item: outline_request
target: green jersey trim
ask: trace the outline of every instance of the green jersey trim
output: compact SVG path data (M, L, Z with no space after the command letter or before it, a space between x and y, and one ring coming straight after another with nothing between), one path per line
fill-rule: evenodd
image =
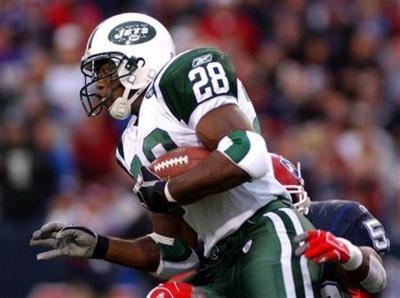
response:
M189 258L192 253L192 250L184 243L180 240L179 239L175 239L172 245L167 245L162 243L158 243L161 253L161 257L163 261L175 262L179 262L184 261Z
M179 54L174 57L165 65L163 67L159 73L156 76L154 80L154 86L157 97L160 98L162 97L162 93L159 86L161 78L162 78L165 72L170 66L172 64L179 58L192 50L188 50Z
M239 163L247 154L250 150L250 142L245 131L241 131L237 130L239 131L235 131L228 134L229 139L232 141L232 145L227 149L224 151L230 158L232 160L236 163Z

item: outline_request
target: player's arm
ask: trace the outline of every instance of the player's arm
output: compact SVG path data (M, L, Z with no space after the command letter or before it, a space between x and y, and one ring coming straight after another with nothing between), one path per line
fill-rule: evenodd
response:
M267 171L267 149L265 141L262 136L254 132L250 122L238 106L238 90L236 74L230 59L224 54L214 50L210 50L195 58L183 57L181 62L175 71L167 69L160 80L159 89L170 111L180 122L184 122L196 132L198 138L205 148L213 152L188 173L172 178L168 183L157 181L157 177L151 177L136 188L138 195L149 208L154 211L161 211L169 206L164 202L173 202L183 205L192 203L207 195L221 192L251 180L257 179L265 175ZM149 177L147 169L142 169L142 177Z
M377 254L375 250L370 247L366 246L358 247L361 251L362 261L360 266L353 270L348 269L343 265L339 264L337 267L337 276L346 284L348 284L356 288L360 288L370 293L377 293L383 290L386 285L387 279L386 272L383 266L381 257Z
M371 288L376 288L383 287L386 282L386 276L380 255L383 255L389 251L390 247L390 242L386 235L383 225L362 205L356 204L356 206L350 209L353 217L357 217L352 229L348 233L345 238L351 241L352 244L360 248L362 255L363 261L359 268L353 272L345 270L339 263L337 267L338 275L345 283L351 284L351 286L363 289L367 291ZM362 281L368 277L369 271L376 269L375 273L370 274L370 279L363 283ZM381 276L373 277L380 272L383 272Z
M158 214L153 216L154 233L132 240L101 236L86 228L81 226L67 226L61 223L53 222L46 224L37 231L34 232L31 241L31 245L36 246L49 246L54 249L38 254L37 259L46 260L65 255L67 256L83 258L96 258L101 259L140 270L150 272L161 278L166 279L175 274L191 269L196 268L198 264L198 258L195 252L191 247L194 247L196 236L190 227L177 215L164 215Z
M262 137L254 132L251 125L236 105L225 105L207 113L199 122L196 128L196 132L203 145L212 152L207 158L202 161L191 171L170 180L168 187L172 197L180 204L187 204L192 202L207 195L224 191L243 183L262 176L266 173L266 165L265 158L267 151L265 143ZM242 160L235 159L235 154L241 154L245 155ZM255 147L254 150L245 148L246 146Z
M336 237L329 232L321 230L310 230L294 238L300 245L296 250L296 255L303 255L309 259L311 259L318 263L329 262L327 261L339 263L337 267L339 272L338 277L342 278L345 282L350 284L355 287L360 288L370 293L378 293L386 286L386 272L383 266L381 258L372 248L364 246L360 247L356 246L349 241L343 238Z
M152 214L154 232L141 238L133 240L128 240L113 238L109 238L109 247L106 252L104 259L111 262L150 272L154 272L160 277L167 278L171 275L196 267L198 262L197 255L191 247L195 247L197 242L197 238L193 230L184 222L180 216L171 214Z
M166 182L162 182L146 168L141 168L141 175L144 181L136 191L143 204L147 206L152 212L161 212L175 208L176 204L183 205L192 203L207 195L222 192L248 181L262 177L267 172L267 150L265 141L262 136L254 132L251 125L236 105L228 104L209 111L199 122L196 129L196 133L203 144L207 149L212 150L211 154L190 171L182 175L173 178Z

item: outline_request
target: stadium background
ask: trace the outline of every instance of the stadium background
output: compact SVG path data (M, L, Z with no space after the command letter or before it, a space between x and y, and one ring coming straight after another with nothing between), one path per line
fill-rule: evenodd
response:
M35 255L38 251L28 246L31 233L45 221L56 219L85 225L103 234L133 237L149 230L147 215L132 196L130 179L115 165L114 148L125 123L113 122L109 117L87 118L82 110L78 94L82 81L79 64L87 36L99 21L116 13L134 11L147 13L159 19L170 29L179 51L198 46L215 46L227 52L234 60L238 73L257 109L263 133L271 151L279 152L293 161L301 161L307 189L313 201L337 198L360 201L384 224L391 239L392 248L385 261L389 276L389 286L382 297L397 297L400 290L400 9L400 1L292 0L281 1L253 0L242 1L226 0L154 0L150 1L130 0L0 0L0 297L11 298L25 297L34 298L139 297L155 283L145 275L100 261L82 261L63 259L52 262L36 262Z

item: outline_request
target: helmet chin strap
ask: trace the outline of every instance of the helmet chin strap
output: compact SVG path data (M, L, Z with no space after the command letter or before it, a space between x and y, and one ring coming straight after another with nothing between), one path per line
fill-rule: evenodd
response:
M131 105L135 99L139 96L138 92L137 92L129 99L128 97L130 92L130 88L125 88L125 89L122 96L117 98L110 107L109 110L109 114L115 119L119 120L123 120L127 118L131 113Z
M124 120L129 117L130 114L131 116L131 106L134 101L139 97L148 86L149 84L145 84L145 86L141 88L134 93L131 98L128 98L131 89L125 87L125 89L122 96L117 98L110 107L109 110L109 114L115 119L120 120ZM154 75L155 73L154 71L150 71L147 75L148 80L149 78L149 83L154 79Z

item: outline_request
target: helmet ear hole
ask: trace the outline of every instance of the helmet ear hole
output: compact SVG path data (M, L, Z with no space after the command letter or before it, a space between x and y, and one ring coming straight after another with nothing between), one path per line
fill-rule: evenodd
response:
M129 62L125 65L125 69L128 69L126 70L131 71L133 67L133 65Z

